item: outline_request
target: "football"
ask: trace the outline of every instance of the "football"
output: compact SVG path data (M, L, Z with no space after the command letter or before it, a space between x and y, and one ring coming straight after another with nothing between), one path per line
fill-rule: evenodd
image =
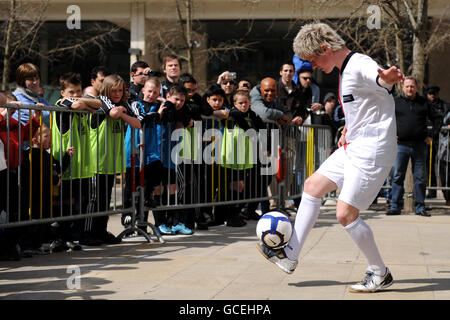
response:
M268 247L276 249L286 246L292 234L292 225L290 220L288 216L280 212L276 211L272 211L262 215L257 224L256 231L258 239L264 243Z

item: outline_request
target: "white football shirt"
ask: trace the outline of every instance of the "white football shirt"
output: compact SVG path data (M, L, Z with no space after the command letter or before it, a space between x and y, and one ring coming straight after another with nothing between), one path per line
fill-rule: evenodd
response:
M375 166L390 167L394 165L397 152L395 108L394 99L388 90L380 86L377 82L379 66L373 59L365 55L357 53L350 53L343 64L339 81L339 96L345 115L345 120L347 128L346 137L347 144L345 150L353 164L358 168L369 169Z

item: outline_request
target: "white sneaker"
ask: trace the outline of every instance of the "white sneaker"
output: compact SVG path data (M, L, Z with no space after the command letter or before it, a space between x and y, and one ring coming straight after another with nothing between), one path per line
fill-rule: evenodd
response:
M285 272L289 274L293 273L298 263L297 259L295 261L288 259L283 249L273 249L266 246L262 243L257 243L257 247L259 251L266 259L275 264L281 269Z
M370 293L375 292L381 289L387 288L393 284L393 279L391 274L388 268L386 268L386 272L384 276L378 276L373 273L373 271L369 270L366 271L364 279L360 282L350 287L349 292L356 293Z

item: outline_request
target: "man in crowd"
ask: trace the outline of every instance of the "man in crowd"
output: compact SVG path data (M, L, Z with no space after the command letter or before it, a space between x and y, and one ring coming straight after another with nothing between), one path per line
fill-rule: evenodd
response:
M179 80L181 73L182 67L180 59L177 56L169 54L163 58L162 70L165 75L165 80L161 82L161 97L165 98L171 87L177 84Z
M415 214L428 217L431 215L425 210L426 175L425 173L427 149L432 140L427 131L427 118L434 122L435 114L429 105L426 99L417 94L418 87L416 79L410 76L405 78L402 89L403 94L395 98L395 110L397 126L397 133L398 151L395 163L392 184L392 198L391 207L387 214L390 215L400 215L403 195L403 185L409 160L411 157L414 183Z
M131 105L132 102L143 98L142 89L145 83L149 76L151 70L148 64L144 61L137 61L132 64L130 71L131 81L128 88L129 96L128 103Z
M291 122L294 125L302 125L304 121L308 116L307 106L309 98L309 96L304 95L302 91L297 87L293 81L294 71L294 64L287 62L282 65L280 71L280 78L277 84L278 97L282 105L293 114L292 115L293 118Z
M280 124L284 125L288 124L291 120L291 115L290 111L279 103L278 95L277 84L276 80L268 77L263 79L260 84L256 86L252 89L250 93L251 103L251 108L261 119L266 120L271 120L276 121Z
M110 75L110 72L106 67L102 66L97 66L92 69L90 79L91 86L89 86L85 88L83 93L84 95L88 95L93 97L97 97L99 94L103 81L106 76Z

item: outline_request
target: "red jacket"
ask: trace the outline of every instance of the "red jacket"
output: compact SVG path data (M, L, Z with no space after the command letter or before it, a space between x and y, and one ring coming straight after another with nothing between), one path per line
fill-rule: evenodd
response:
M22 145L23 141L30 139L30 122L28 122L24 125L22 125L16 120L10 117L9 128L9 143L8 142L7 119L0 115L0 138L4 144L5 152L4 150L6 163L10 170L15 170L19 165L22 160L22 152L20 162L19 159L19 149ZM39 119L33 116L32 121L32 135L33 137L36 133L39 126ZM8 162L7 153L6 149L9 144L9 163ZM19 125L21 126L21 141L19 141Z

